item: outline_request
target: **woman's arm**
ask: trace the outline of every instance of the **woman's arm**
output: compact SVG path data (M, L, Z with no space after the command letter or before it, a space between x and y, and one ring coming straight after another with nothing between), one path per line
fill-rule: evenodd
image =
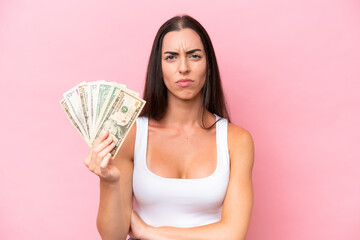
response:
M228 136L228 140L230 159L231 163L229 184L223 205L221 221L211 224L197 227L187 228L165 227L153 227L146 225L134 212L132 218L131 226L134 236L146 240L205 240L218 239L241 240L245 240L250 220L253 203L252 171L254 159L254 147L251 135L245 129L229 123Z
M98 171L96 171L96 166L92 166L95 172L100 178L100 201L97 219L97 227L102 239L107 240L118 239L125 240L129 232L132 207L132 184L133 162L134 144L135 140L136 128L134 124L128 135L118 152L114 160L110 160L107 166L100 167L100 160L97 161ZM95 147L93 154L102 155ZM116 172L116 174L110 173L110 171ZM119 176L110 178L107 176L115 176Z
M120 239L125 240L129 230L129 219L130 217L128 209L129 209L126 197L126 194L123 189L125 184L120 184L121 180L118 182L110 183L104 182L100 180L100 201L97 219L97 227L100 235L103 240Z

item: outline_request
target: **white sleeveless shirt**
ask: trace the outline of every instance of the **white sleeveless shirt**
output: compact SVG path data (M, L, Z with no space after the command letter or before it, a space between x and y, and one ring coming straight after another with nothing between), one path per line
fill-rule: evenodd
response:
M144 117L138 117L136 124L136 136L134 158L133 183L133 208L147 224L157 227L162 226L185 227L194 227L221 221L222 206L228 186L230 169L230 165L227 138L227 129L228 121L224 119L219 120L216 125L217 165L215 171L210 175L204 178L196 179L188 179L170 178L162 177L150 171L146 162L148 131L148 118ZM217 121L220 117L216 116Z

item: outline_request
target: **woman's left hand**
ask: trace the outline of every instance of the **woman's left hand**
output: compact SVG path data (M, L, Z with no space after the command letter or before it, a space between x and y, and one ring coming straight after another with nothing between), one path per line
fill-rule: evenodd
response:
M131 219L131 227L130 234L129 234L132 238L145 239L146 239L146 233L148 229L150 226L145 223L138 215L133 209Z

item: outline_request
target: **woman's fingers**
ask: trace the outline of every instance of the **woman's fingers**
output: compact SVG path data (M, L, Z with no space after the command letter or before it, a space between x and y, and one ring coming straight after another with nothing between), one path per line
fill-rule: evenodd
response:
M91 171L100 177L110 181L116 180L119 176L118 172L114 171L114 169L109 167L109 163L111 164L111 152L116 145L116 140L113 140L108 131L104 131L95 141L85 160L85 164L88 168Z
M91 152L92 150L92 157L91 162L98 165L107 153L102 153L104 149L110 145L113 140L111 136L109 135L108 137L97 145L95 145L93 146Z
M91 154L91 158L92 158L89 163L88 157L84 163L88 166L89 170L95 173L100 176L101 175L106 174L107 170L106 168L107 168L111 155L110 153L115 146L116 145L115 141L112 141L111 136L107 137L111 139L111 141L107 139L98 146L95 147ZM112 143L110 145L109 142L111 142ZM98 151L101 150L100 152Z
M102 142L107 137L109 133L108 134L108 130L103 130L101 134L99 135L97 139L96 138L93 144L93 146L95 146Z
M91 151L89 151L89 152L86 158L85 157L85 162L84 162L87 167L89 167L91 160Z
M100 165L101 162L106 155L113 149L115 145L115 141L109 136L105 141L98 146L98 150L96 150L97 154L96 163L98 165Z
M93 149L94 153L100 155L100 153L104 150L102 149L106 148L111 142L112 144L113 138L109 135L105 140L101 142L97 145L94 145ZM104 157L103 155L102 157Z
M102 169L107 167L110 159L111 157L111 153L108 153L104 158L101 163L100 165L100 169L101 167Z
M105 141L106 143L107 141L107 145L110 144L109 134L107 130L104 130L94 142L92 146L89 155L90 153L90 159L86 159L85 163L88 167L92 165L96 160L98 157L98 155L103 149L106 145ZM102 145L100 144L103 143ZM100 145L102 146L99 146Z

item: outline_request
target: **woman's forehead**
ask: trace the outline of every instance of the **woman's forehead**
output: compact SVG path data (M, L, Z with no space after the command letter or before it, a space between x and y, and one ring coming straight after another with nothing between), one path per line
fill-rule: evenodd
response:
M186 28L179 31L171 31L164 35L162 47L162 52L171 50L175 51L179 51L184 50L184 51L194 49L199 49L203 50L203 45L200 36L193 30L189 28Z

